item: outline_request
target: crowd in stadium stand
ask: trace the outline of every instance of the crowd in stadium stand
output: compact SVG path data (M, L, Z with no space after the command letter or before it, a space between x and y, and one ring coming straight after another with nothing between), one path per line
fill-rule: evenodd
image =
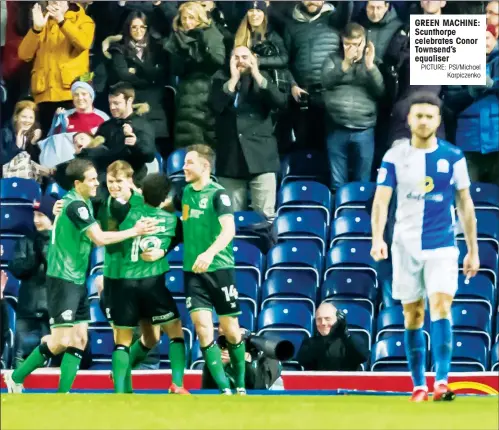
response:
M317 162L314 173L333 196L349 182L372 182L385 151L410 134L406 119L410 96L421 89L438 95L443 103L443 120L437 135L464 150L472 182L499 184L499 2L418 1L313 1L187 2L165 1L1 1L1 112L0 155L3 178L32 179L40 185L42 198L34 206L34 232L16 242L10 262L2 255L2 281L20 280L20 288L14 299L2 290L2 351L10 342L12 349L3 353L2 366L17 366L49 332L45 278L48 236L54 217L51 210L57 198L72 187L65 176L65 167L72 158L87 158L95 164L101 185L95 205L107 198L105 175L107 167L116 160L126 160L134 168L137 187L148 172L163 171L181 177L183 160L178 161L178 151L192 144L207 144L217 151L215 175L231 195L235 211L257 211L270 223L278 219L282 181L293 159L305 169L311 157ZM410 86L410 56L409 19L411 14L486 14L486 86ZM317 307L316 325L297 353L295 367L313 370L355 370L368 360L374 338L349 335L352 318L333 307ZM159 367L161 351L156 349L145 369ZM240 74L235 64L242 59L249 64L249 73ZM379 297L374 296L371 318L378 314ZM326 296L314 293L312 310ZM83 368L93 366L89 347ZM491 304L497 316L497 296ZM327 215L327 230L334 216ZM180 168L168 170L175 162ZM330 247L324 246L320 258Z

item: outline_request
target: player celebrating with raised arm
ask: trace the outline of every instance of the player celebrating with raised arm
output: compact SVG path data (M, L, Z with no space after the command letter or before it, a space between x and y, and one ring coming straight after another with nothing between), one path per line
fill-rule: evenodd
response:
M182 198L182 212L184 247L184 261L186 304L194 324L206 364L219 388L223 394L232 395L221 358L221 351L215 342L212 315L213 307L219 316L219 321L228 341L228 349L232 365L236 372L236 394L245 395L245 345L242 339L237 316L241 313L238 301L238 295L235 285L234 260L232 241L235 235L235 225L231 200L224 188L210 179L210 175L214 162L215 155L212 149L205 145L193 145L188 148L184 164L185 177L188 184L184 190Z
M171 183L168 177L162 174L150 174L143 180L142 189L145 204L132 208L126 203L119 212L114 209L113 216L120 224L120 230L126 230L140 219L156 219L159 231L153 235L147 235L124 241L120 288L113 289L112 317L116 331L116 346L112 356L113 377L116 393L127 392L127 375L130 364L129 348L132 340L134 328L140 323L143 336L153 340L151 347L160 341L160 327L170 338L169 354L172 370L172 383L169 393L178 394L189 394L183 387L183 379L186 359L184 337L178 308L170 292L165 286L165 276L169 269L169 264L165 257L168 250L172 245L172 239L176 236L177 216L161 209L171 201L168 196L171 188Z
M458 251L455 240L454 223L454 198L457 202L459 218L463 226L468 252L464 260L464 272L468 278L474 277L479 268L479 260L474 206L469 191L470 181L464 156L460 149L436 137L436 133L441 121L441 101L436 95L425 93L416 93L411 100L408 121L411 131L411 138L390 149L384 156L377 180L377 187L372 210L372 256L377 262L388 257L388 249L383 237L389 204L393 191L397 189L397 210L392 247L393 279L392 294L394 299L401 300L403 306L405 325L405 347L414 386L411 400L417 402L428 401L428 389L425 378L426 344L423 331L425 308L425 296L429 296L433 360L436 372L433 400L453 400L455 396L448 388L447 380L452 354L451 305L458 286Z
M64 196L62 211L55 220L48 252L47 282L48 286L48 306L51 328L51 334L46 342L35 349L19 368L5 374L5 382L10 393L22 393L24 379L36 369L43 366L46 361L59 354L64 353L61 365L61 373L58 392L63 393L69 392L75 378L87 340L87 325L90 318L88 296L85 283L92 243L102 246L120 242L130 238L156 232L157 228L154 221L139 221L131 228L125 231L113 232L102 231L94 218L90 198L95 197L98 185L97 173L92 163L86 160L74 159L67 167L66 174L75 186Z

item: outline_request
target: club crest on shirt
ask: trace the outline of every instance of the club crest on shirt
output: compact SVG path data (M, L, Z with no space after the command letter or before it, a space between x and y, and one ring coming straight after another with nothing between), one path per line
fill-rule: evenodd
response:
M201 200L200 198L199 205L200 209L205 209L207 208L208 198L202 198Z
M449 163L447 160L443 159L439 159L437 162L437 172L440 173L448 173L449 171Z
M89 219L89 213L87 208L85 207L82 207L78 208L78 213L79 217L83 220L85 220Z

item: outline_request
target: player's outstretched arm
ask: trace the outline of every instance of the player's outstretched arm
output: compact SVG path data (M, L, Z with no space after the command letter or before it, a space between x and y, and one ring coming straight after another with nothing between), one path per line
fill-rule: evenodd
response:
M386 242L384 240L384 233L387 221L389 204L394 190L391 187L378 185L373 202L371 219L372 233L372 244L371 255L375 261L379 261L388 257L388 251Z
M151 234L155 234L158 230L156 226L157 222L156 220L142 220L138 221L133 228L127 230L114 232L115 231L103 231L97 223L88 228L86 232L87 235L94 244L98 246L105 246L121 242L125 240L139 236Z
M469 187L456 191L456 200L459 219L462 225L467 246L468 252L464 260L463 269L468 279L475 276L480 264L477 237L476 217L474 205L470 194Z

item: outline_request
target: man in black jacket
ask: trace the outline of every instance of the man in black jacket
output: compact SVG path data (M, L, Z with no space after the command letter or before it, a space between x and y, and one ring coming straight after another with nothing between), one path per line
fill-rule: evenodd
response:
M14 369L39 345L43 336L48 335L50 331L47 302L46 267L47 267L46 256L54 217L52 210L56 200L49 196L45 196L35 204L34 219L36 230L32 236L20 238L15 245L13 258L9 263L9 270L13 276L21 281L18 298L17 309L14 354Z
M155 157L155 137L154 128L141 115L142 111L134 111L135 90L128 84L124 83L118 83L111 88L109 95L109 105L112 118L100 125L96 133L96 139L103 139L102 145L93 149L93 159L97 159L98 171L105 170L113 162L119 160L127 161L134 169L134 180L138 186L141 180L146 176L147 172L146 164L152 162Z
M342 36L344 53L330 55L326 60L323 67L322 81L326 91L324 97L327 112L328 130L327 146L331 173L331 189L335 191L344 184L350 181L359 181L366 182L370 181L375 142L374 131L377 120L378 108L378 102L384 94L385 89L383 77L375 62L375 48L372 42L366 40L364 28L357 23L351 23L346 26ZM349 171L352 167L352 177L349 179Z
M273 133L271 110L282 108L286 105L286 95L281 92L266 73L260 72L256 58L247 47L241 46L234 49L230 62L230 77L221 71L215 75L211 98L216 118L217 155L216 162L216 172L220 182L231 195L234 211L245 210L247 205L247 188L250 188L252 208L263 213L271 220L275 214L276 192L276 174L280 167L277 143Z
M316 312L315 318L318 334L310 338L304 340L297 355L297 360L305 370L314 371L352 371L359 370L361 364L367 361L369 352L366 344L357 338L352 337L348 329L345 314L338 310L330 303L324 302L319 307Z
M324 121L325 114L322 96L323 89L321 79L321 72L324 61L328 55L339 52L341 48L340 32L350 20L353 7L353 1L339 1L335 7L325 1L302 1L296 5L293 11L292 18L286 25L285 42L289 55L289 66L292 77L292 95L295 102L291 106L293 118L293 127L296 139L296 145L303 149L315 148L320 150L324 149L325 140Z

